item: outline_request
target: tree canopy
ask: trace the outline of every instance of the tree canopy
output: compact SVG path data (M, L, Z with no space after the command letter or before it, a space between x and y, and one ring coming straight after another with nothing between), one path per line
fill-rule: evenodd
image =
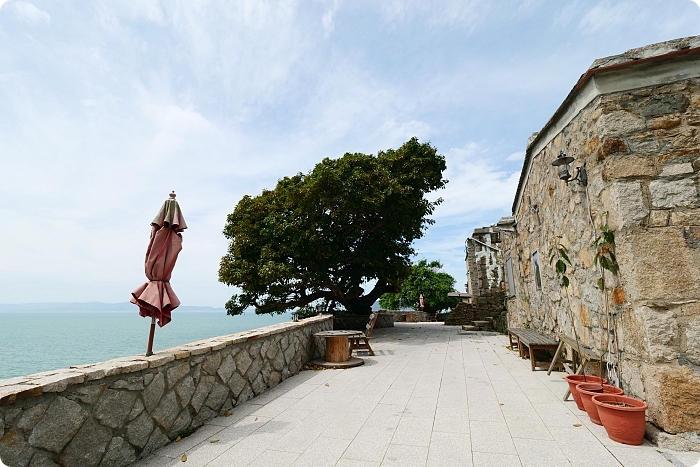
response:
M454 291L455 279L447 273L440 271L443 266L439 261L433 261L429 263L424 259L413 265L407 278L403 280L399 293L386 293L380 299L380 306L384 309L396 310L404 308L419 310L419 298L422 292L424 299L424 312L433 313L454 307L460 300L456 297L448 297L447 294Z
M442 200L430 201L424 196L448 183L442 176L446 166L444 157L432 146L412 138L397 149L381 150L376 156L351 152L338 159L323 159L311 172L281 179L273 190L264 190L258 197L244 196L227 219L223 233L230 241L227 254L221 258L219 281L241 289L226 304L227 314L238 315L249 307L255 307L257 313L275 313L303 306L313 302L324 301L332 308L338 303L350 312L369 314L373 303L384 293L399 291L399 286L410 270L410 257L415 254L411 242L421 237L433 220L428 218Z

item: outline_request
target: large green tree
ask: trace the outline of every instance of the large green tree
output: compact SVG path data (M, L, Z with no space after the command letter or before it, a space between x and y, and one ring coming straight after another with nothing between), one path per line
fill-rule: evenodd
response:
M221 259L219 281L242 290L226 303L227 314L237 315L249 307L255 307L257 313L276 313L321 301L327 302L332 308L337 304L352 312L369 314L373 303L384 293L398 291L401 280L409 274L410 258L414 253L412 242L423 235L427 226L435 222L428 217L442 200L428 201L425 194L444 186L447 182L442 176L446 167L444 158L431 145L412 138L399 148L380 151L377 155L347 154L337 159L324 159L310 172L280 179L274 190L264 190L258 197L244 196L227 219L223 234L230 240L227 254Z
M404 308L419 310L419 298L422 292L424 299L424 312L433 313L454 307L460 300L456 297L448 297L447 293L454 292L455 279L447 273L441 271L442 265L439 261L432 261L428 263L424 258L412 266L409 275L402 282L399 293L386 293L379 299L380 306L384 309L396 310Z

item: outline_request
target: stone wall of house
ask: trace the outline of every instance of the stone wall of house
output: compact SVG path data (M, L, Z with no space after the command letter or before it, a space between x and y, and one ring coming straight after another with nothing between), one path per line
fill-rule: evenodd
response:
M600 95L592 100L538 152L532 155L532 165L523 187L517 213L517 235L503 235L501 246L506 256L512 256L516 291L508 302L510 326L528 326L552 337L561 332L600 352L611 351L611 376L629 394L648 401L648 420L669 433L681 433L691 441L700 431L700 202L699 191L700 153L700 78ZM605 224L614 232L619 276L606 272L607 291L603 294L595 284L602 274L594 262L596 250L591 246ZM575 158L574 166L586 164L589 180L588 189L576 182L567 184L558 179L556 168L550 165L561 151ZM572 264L566 272L572 283L564 289L550 261L550 250L560 244L568 249ZM541 288L537 284L533 253L538 252Z
M494 226L475 229L471 237L467 239L468 244L467 263L469 289L467 292L471 293L473 297L489 295L492 292L496 292L500 291L504 278L502 256L498 247L500 240L500 234Z
M323 339L314 339L312 333L332 329L332 316L319 316L296 322L284 323L241 333L205 340L158 352L149 357L131 357L0 381L0 460L10 467L122 467L170 442L186 430L197 427L296 374L304 364L325 351Z

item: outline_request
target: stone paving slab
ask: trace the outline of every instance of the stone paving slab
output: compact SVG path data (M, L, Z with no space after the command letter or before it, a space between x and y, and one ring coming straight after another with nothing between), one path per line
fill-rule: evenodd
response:
M700 453L659 449L647 442L643 446L632 447L613 442L607 436L603 427L592 424L585 413L578 410L572 400L565 402L560 399L567 387L561 373L531 372L529 363L507 348L507 337L490 333L461 331L459 327L433 323L397 323L394 328L375 329L372 341L375 357L360 353L366 365L343 370L305 371L284 381L277 387L234 409L231 416L216 418L190 436L165 447L134 465L138 467L235 467L239 466L320 467L411 467L509 467L606 467L695 467L700 460Z

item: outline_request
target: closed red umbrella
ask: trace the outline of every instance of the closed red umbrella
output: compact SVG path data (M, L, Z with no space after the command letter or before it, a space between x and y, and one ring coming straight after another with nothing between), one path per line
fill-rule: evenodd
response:
M139 315L152 318L147 352L147 356L152 355L152 349L156 320L160 328L171 321L171 312L181 304L169 283L178 255L182 248L182 237L181 233L187 226L179 206L175 199L176 195L174 190L164 203L159 212L151 224L152 228L149 245L146 253L145 264L145 274L149 281L132 292L131 302L139 306Z

